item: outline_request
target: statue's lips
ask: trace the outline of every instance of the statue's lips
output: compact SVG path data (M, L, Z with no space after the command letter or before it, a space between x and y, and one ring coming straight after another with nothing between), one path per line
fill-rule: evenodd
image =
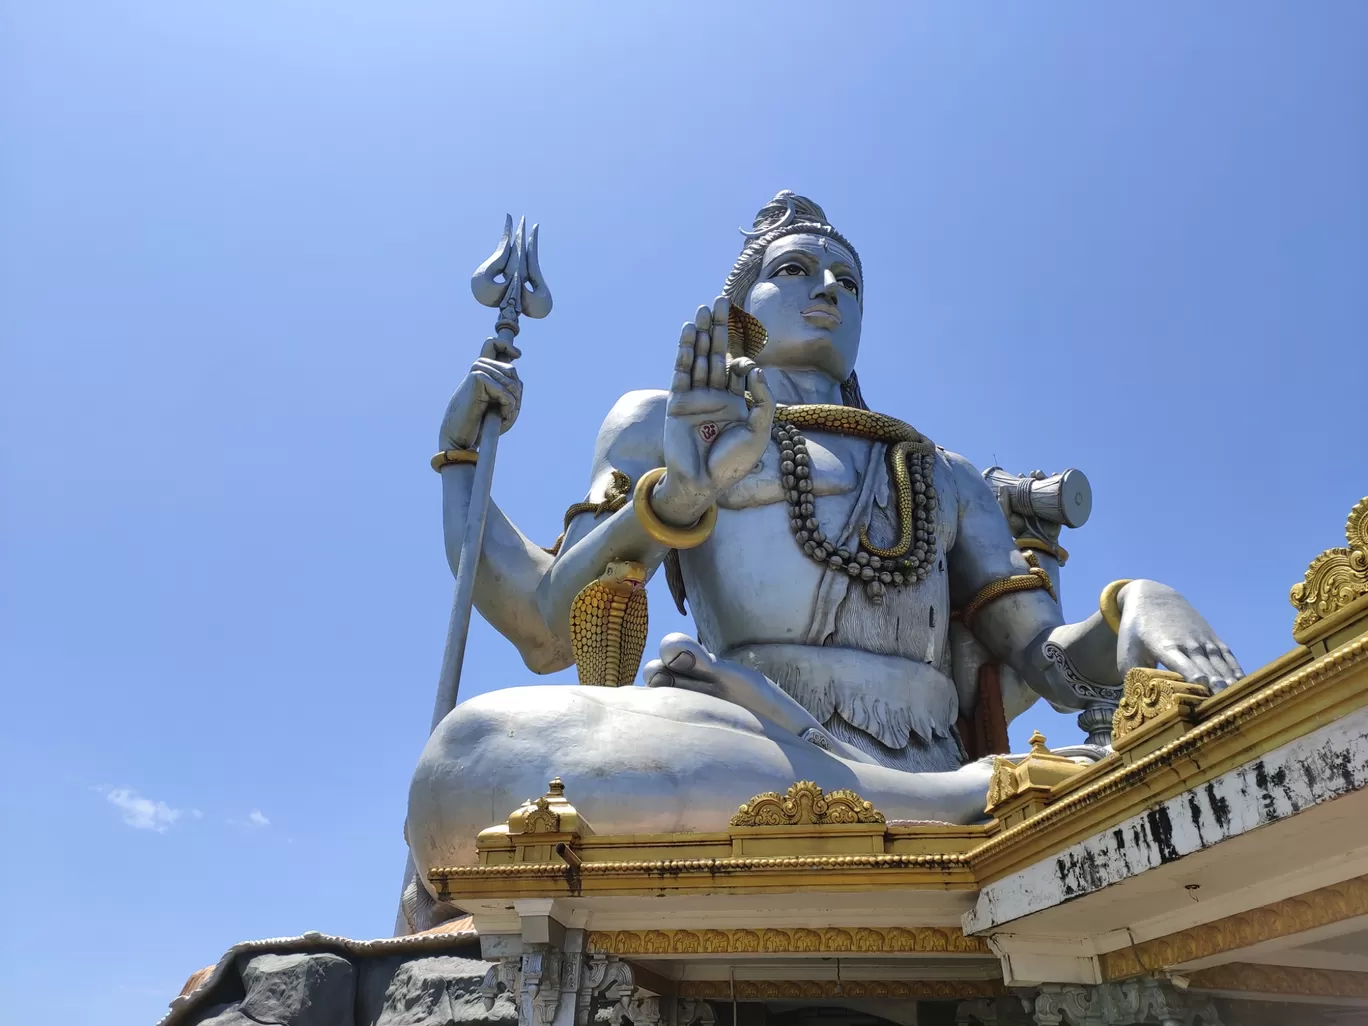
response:
M801 311L802 317L813 319L823 319L828 321L833 325L839 325L842 321L842 315L837 307L827 304L815 304Z

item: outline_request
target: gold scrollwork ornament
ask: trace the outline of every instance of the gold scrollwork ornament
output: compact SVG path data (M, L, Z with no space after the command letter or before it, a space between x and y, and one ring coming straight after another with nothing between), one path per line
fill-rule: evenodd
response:
M1294 639L1303 643L1315 633L1314 628L1323 621L1368 597L1368 497L1364 497L1351 509L1346 524L1347 547L1328 549L1309 564L1303 580L1292 587L1288 598L1297 611L1293 629Z
M852 790L842 789L827 794L813 781L798 781L783 795L773 792L762 793L741 806L729 823L734 827L821 825L834 824L881 824L886 818L868 801Z

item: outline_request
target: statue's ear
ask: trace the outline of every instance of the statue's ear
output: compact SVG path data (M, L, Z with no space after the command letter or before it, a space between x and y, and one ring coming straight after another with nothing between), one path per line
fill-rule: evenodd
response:
M745 357L755 360L767 342L767 334L762 322L735 304L730 307L728 322L728 355L734 358Z

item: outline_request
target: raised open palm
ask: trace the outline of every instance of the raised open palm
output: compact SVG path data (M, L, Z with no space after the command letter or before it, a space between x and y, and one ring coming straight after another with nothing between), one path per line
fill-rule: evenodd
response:
M700 306L693 322L683 325L666 412L663 446L666 473L653 498L653 505L661 516L682 524L695 522L720 494L751 471L768 445L775 404L761 369L748 359L727 356L729 302L720 296L711 308ZM753 405L746 402L749 391Z

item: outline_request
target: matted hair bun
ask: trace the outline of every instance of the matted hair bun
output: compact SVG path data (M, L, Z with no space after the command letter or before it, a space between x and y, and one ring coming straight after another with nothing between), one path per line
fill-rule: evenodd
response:
M748 240L795 222L830 225L821 206L808 198L797 194L790 190L782 190L758 211L753 221L752 231L740 230Z

